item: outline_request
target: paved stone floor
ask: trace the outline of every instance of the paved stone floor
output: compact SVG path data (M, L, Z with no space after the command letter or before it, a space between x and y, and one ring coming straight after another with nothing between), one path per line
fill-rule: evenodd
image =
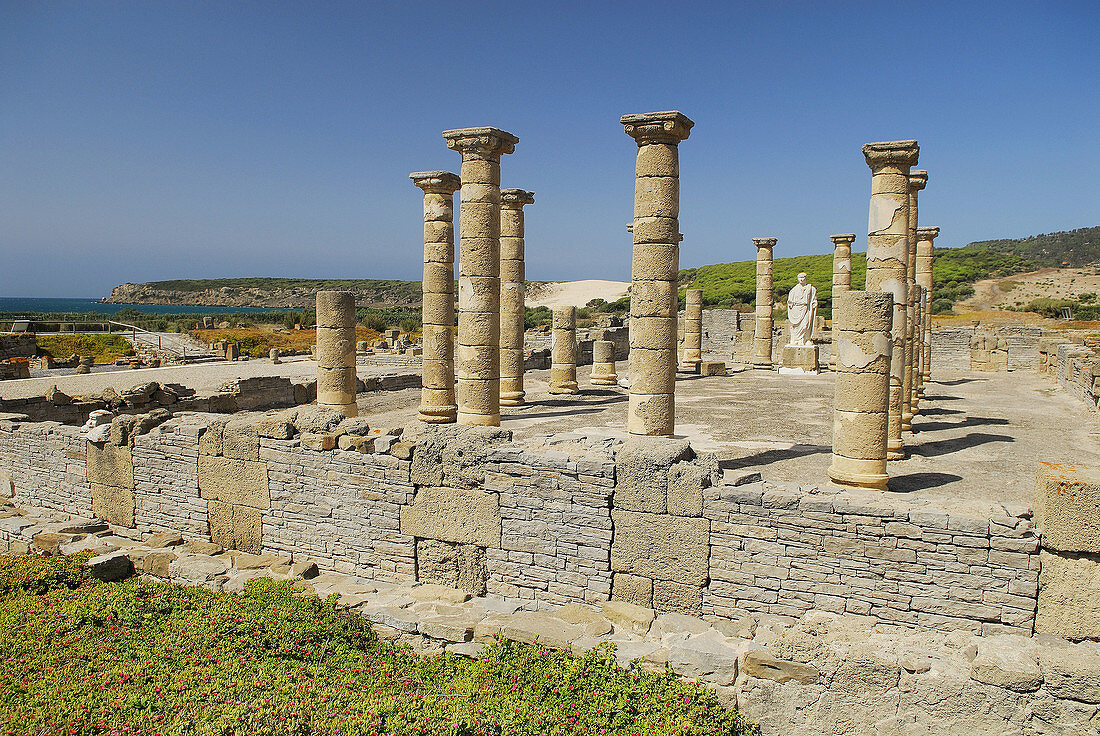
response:
M970 501L987 508L989 502L1031 504L1037 461L1068 462L1100 467L1100 420L1052 379L1025 371L1001 374L943 370L926 387L925 412L914 421L914 432L904 435L910 457L890 464L891 493L958 507ZM677 384L677 431L698 450L717 453L725 470L760 472L765 480L811 486L826 484L831 455L833 376L780 376L776 373L748 370L725 377L681 376ZM587 366L579 371L583 393L575 398L547 394L548 371L529 372L524 379L530 406L505 412L501 424L520 441L553 432L580 431L591 436L625 437L627 389L590 386ZM420 391L415 389L360 396L360 415L374 416L380 425L412 426Z

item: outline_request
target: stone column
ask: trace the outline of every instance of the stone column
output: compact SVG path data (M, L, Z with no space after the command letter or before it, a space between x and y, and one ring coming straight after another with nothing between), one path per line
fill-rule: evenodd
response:
M914 393L913 371L917 356L916 301L910 297L907 307L905 373L904 372L902 429L910 432L913 413L912 400ZM909 184L908 248L907 265L907 287L911 289L916 286L915 275L916 263L917 193L925 187L927 180L927 172L922 170L912 170L908 176Z
M919 150L916 140L864 144L862 151L872 172L872 187L869 210L866 291L886 291L894 296L894 309L891 332L893 344L891 354L889 427L888 434L888 459L903 459L905 455L902 433L903 386L905 370L906 318L908 305L907 272L908 250L909 184L908 177L911 168L917 161Z
M835 301L839 293L851 290L851 248L856 236L852 233L831 235L830 237L834 247L832 294L833 303L835 308Z
M519 406L525 404L525 392L523 387L524 363L525 235L523 206L534 203L534 193L520 189L506 189L501 191L501 250L500 273L501 285L500 308L500 405L505 406Z
M501 197L500 192L500 156L514 151L518 137L490 126L445 131L443 135L449 148L459 151L462 155L461 182L458 343L456 353L458 424L499 426L500 248Z
M773 364L772 360L774 291L773 284L773 248L777 242L777 238L753 238L753 242L757 249L756 266L756 303L754 337L754 348L752 363L755 367L771 368Z
M832 462L827 474L833 482L840 485L886 490L887 484L887 435L891 385L892 321L894 303L892 294L876 291L849 291L839 294L833 306L834 331L837 353L835 385Z
M675 408L674 394L677 356L679 201L678 143L687 138L694 123L677 110L622 116L625 132L637 141L632 270L629 373L630 387L627 429L633 435L671 436L674 430Z
M925 308L923 316L922 335L921 343L923 353L919 394L922 398L924 383L929 379L930 373L931 341L931 323L934 255L933 256L934 240L939 234L939 227L917 227L916 282L924 288L925 298Z
M912 380L910 390L910 405L913 416L920 414L919 405L920 370L923 356L922 337L923 329L924 289L918 283L911 286L913 293L912 300L914 314L913 318L912 351Z
M683 353L680 369L685 372L699 373L701 364L702 332L702 289L686 289L684 328L685 333Z
M442 170L409 174L415 185L424 191L424 258L422 292L422 395L418 419L428 423L454 423L457 418L454 379L454 257L453 195L460 187L459 176Z
M549 394L578 394L577 372L576 311L574 306L553 307L552 314L552 335L551 358L552 362L550 371Z
M318 367L317 394L317 405L338 410L348 417L357 417L356 395L355 310L354 294L346 291L318 291L316 298L316 348Z
M606 331L601 331L596 334L596 338L593 343L593 366L590 376L590 380L593 385L617 385L618 381L616 369L616 347L614 342L606 339Z

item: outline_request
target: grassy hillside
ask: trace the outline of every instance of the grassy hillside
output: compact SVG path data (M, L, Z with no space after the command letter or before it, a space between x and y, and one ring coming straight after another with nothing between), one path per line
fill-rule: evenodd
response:
M936 248L933 270L933 308L936 313L950 313L953 303L974 293L971 284L981 279L1010 275L1052 266L1083 266L1100 260L1100 226L1019 239L972 242L960 248ZM755 261L741 261L682 270L679 279L681 288L702 288L704 305L726 307L755 305ZM773 278L777 303L782 302L802 271L807 273L809 282L818 287L819 313L831 316L832 254L776 258L773 265ZM852 288L861 289L865 282L866 261L864 253L852 253Z

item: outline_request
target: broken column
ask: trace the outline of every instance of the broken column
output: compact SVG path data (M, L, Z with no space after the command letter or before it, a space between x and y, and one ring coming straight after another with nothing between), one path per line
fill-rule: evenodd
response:
M854 233L836 234L829 237L834 245L833 266L832 296L834 307L836 298L839 293L851 290L851 248L856 236Z
M524 367L525 233L523 206L534 203L534 193L520 189L506 189L501 191L501 232L500 247L501 251L500 272L501 285L500 308L500 404L504 406L519 406L525 404L525 392L523 387Z
M317 405L338 410L348 417L357 417L356 397L355 328L355 296L349 291L318 291L316 298L316 349L318 370L317 389Z
M916 282L923 287L925 294L925 308L923 316L922 335L920 342L923 353L918 393L923 399L924 393L923 388L930 375L932 292L932 272L934 261L933 249L935 239L939 233L939 227L918 227L916 232L917 238L916 269Z
M617 385L618 381L616 369L616 347L614 342L606 339L606 331L601 331L596 334L596 338L593 343L593 366L590 376L590 380L593 385Z
M454 381L454 253L453 196L460 186L459 176L442 170L409 174L415 185L424 191L424 258L422 292L422 358L423 374L421 403L419 409L419 420L429 423L454 423L457 418Z
M917 161L919 150L916 140L864 144L862 149L867 163L872 171L872 189L869 209L866 290L890 292L895 299L891 331L892 341L890 380L890 401L888 439L888 459L903 459L905 455L902 437L902 419L908 299L907 278L909 198L909 170Z
M499 426L500 251L501 198L500 189L500 156L514 151L518 137L490 126L445 131L443 135L449 148L459 151L462 155L461 174L459 305L458 336L456 357L458 424Z
M674 394L677 353L679 209L678 143L687 138L694 123L677 110L622 116L625 130L637 143L635 202L634 206L629 373L630 389L627 428L634 435L672 436L674 428Z
M683 356L679 369L685 372L699 373L701 364L702 334L702 289L687 289L685 298L684 339Z
M902 429L909 432L914 411L912 405L914 379L913 374L917 354L916 331L916 302L911 296L908 300L906 319L905 370L903 378L903 402ZM908 243L907 266L907 288L912 290L916 283L915 277L917 240L916 235L918 210L917 205L917 193L925 187L927 180L927 172L922 170L912 170L908 176L909 186L909 210L907 234Z
M552 314L552 327L551 364L549 386L549 394L575 394L579 392L577 378L576 309L572 306L553 307Z
M833 432L833 454L828 476L838 485L886 490L887 485L887 436L891 383L891 362L892 344L891 325L894 308L893 295L878 291L850 291L839 294L833 306L834 338L837 350Z
M756 300L754 338L754 348L752 362L755 367L772 368L773 318L774 291L773 286L773 248L777 242L777 238L753 238L753 244L757 247L756 268Z

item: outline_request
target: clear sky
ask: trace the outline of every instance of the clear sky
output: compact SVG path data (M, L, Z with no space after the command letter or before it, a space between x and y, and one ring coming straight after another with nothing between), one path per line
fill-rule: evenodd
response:
M536 203L527 208L527 273L529 279L629 278L634 148L618 121L621 114L678 108L697 123L681 149L681 267L753 258L752 236L778 236L775 256L830 252L830 233L857 232L856 250L864 250L870 175L859 149L866 141L917 138L930 181L920 200L921 224L941 226L940 245L1100 225L1100 3L1082 2L570 2L72 2L0 1L0 296L102 296L118 283L175 278L258 276L419 279L421 264L421 194L406 177L411 170L459 169L459 155L445 147L441 130L490 124L520 136L515 153L502 160L502 184L535 191Z

